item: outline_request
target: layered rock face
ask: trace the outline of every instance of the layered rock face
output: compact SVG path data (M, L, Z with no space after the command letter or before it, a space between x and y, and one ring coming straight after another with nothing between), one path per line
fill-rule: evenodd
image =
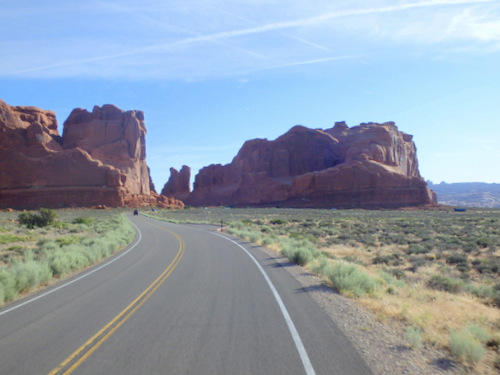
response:
M161 194L167 196L171 196L175 195L176 198L182 201L189 197L190 191L190 181L191 171L190 167L183 165L179 173L175 168L170 168L171 175L169 181L165 185L162 190Z
M150 195L150 184L149 173L146 162L146 147L145 143L146 129L144 122L144 113L140 111L129 111L125 112L112 105L105 105L101 107L95 106L92 112L79 108L73 110L64 124L62 142L64 149L73 149L78 148L88 153L92 159L98 160L104 164L114 167L118 173L110 177L115 180L109 182L109 186L122 186L131 194Z
M82 109L75 109L64 124L63 137L58 134L56 115L51 111L46 111L33 107L13 107L0 100L0 208L75 207L88 207L96 205L119 206L152 204L169 205L183 204L165 197L160 197L153 191L146 160L144 114L139 111L123 111L114 106L94 107L92 113Z
M338 122L333 128L324 130L295 126L276 140L257 139L246 142L231 163L226 165L213 165L203 168L195 178L194 189L185 199L185 203L196 206L207 205L308 207L368 208L414 206L435 203L436 199L419 173L415 146L412 136L399 131L393 122L363 124L350 128L343 122ZM177 196L175 191L170 190L173 196Z

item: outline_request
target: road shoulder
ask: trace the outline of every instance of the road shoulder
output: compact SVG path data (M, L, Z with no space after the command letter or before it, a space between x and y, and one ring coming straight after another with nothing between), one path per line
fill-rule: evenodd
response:
M427 348L414 350L410 348L403 338L403 334L377 321L376 317L354 301L343 296L326 286L322 280L311 273L303 267L293 264L286 258L267 248L259 247L259 249L265 253L277 263L282 265L295 278L332 320L359 351L369 366L375 374L385 375L416 374L414 375L444 374L448 375L463 374L465 370L460 364L452 360L447 353Z

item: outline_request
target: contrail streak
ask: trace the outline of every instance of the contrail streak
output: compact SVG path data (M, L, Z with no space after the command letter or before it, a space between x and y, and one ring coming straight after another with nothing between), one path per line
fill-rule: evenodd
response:
M167 43L158 44L140 48L128 50L124 52L84 59L69 61L27 69L16 73L13 75L20 75L37 71L78 65L141 54L146 53L163 52L196 44L207 42L212 43L227 39L275 31L318 24L326 22L334 19L364 15L389 13L421 8L426 8L440 6L465 5L472 4L489 3L497 0L435 0L375 8L355 9L325 13L318 16L289 21L271 23L254 27L195 36ZM319 48L324 47L315 45Z

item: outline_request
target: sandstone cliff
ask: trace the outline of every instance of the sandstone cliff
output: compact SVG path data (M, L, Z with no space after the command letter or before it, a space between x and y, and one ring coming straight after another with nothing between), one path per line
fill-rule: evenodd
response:
M114 106L94 107L92 112L76 108L65 122L62 138L58 133L56 115L51 111L45 111L35 107L13 107L0 100L0 208L75 207L88 207L97 205L116 206L150 205L177 205L182 206L182 202L158 196L153 190L146 161L144 114L139 111L123 111Z
M161 194L167 196L171 196L175 195L178 200L183 200L189 197L190 191L190 180L191 172L190 167L183 165L179 173L175 168L170 168L171 175L169 181L165 185L162 190Z
M436 198L428 188L419 173L415 146L412 136L399 131L393 122L363 124L350 128L342 121L330 129L324 130L296 126L275 140L257 139L246 142L231 163L226 165L211 165L202 169L195 178L194 189L187 197L183 195L185 203L196 206L209 205L257 206L301 207L363 207L367 208L412 206L436 203ZM168 190L174 197L178 196L176 190Z
M104 164L114 167L119 173L116 177L120 180L111 183L124 187L131 194L150 195L150 184L149 173L146 162L146 146L145 142L146 130L144 122L144 113L140 111L123 111L112 105L105 105L101 107L95 106L92 112L79 108L73 110L64 124L62 142L64 149L80 149L87 152L92 159L98 160Z

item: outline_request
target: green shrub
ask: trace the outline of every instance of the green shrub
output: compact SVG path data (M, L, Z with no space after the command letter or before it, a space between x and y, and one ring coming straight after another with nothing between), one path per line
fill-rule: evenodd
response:
M328 259L326 256L322 256L315 259L311 264L311 271L316 275L324 275L325 273L325 269L328 265Z
M426 257L418 256L412 256L409 258L409 262L413 265L412 266L415 273L419 267L421 267L425 266L428 262L425 258Z
M409 326L406 331L406 335L405 336L407 341L412 348L416 348L416 349L420 347L422 343L422 334L421 329L413 327L414 326Z
M495 291L491 286L481 285L476 285L471 283L467 283L465 286L465 290L469 293L475 296L482 298L491 298L495 295Z
M72 222L74 224L81 224L90 225L94 222L94 218L90 217L77 217L79 218L75 218Z
M249 241L253 243L258 243L260 240L261 239L261 235L259 233L255 232L250 232L248 238Z
M26 225L29 229L34 228L38 220L37 217L37 215L32 213L26 212L28 213L23 213L19 214L18 218L19 222L23 225Z
M39 285L48 281L52 278L52 272L46 263L37 262L32 260L27 261L14 264L9 270L14 278L16 292L21 293L29 290Z
M452 355L456 358L463 361L468 361L474 363L478 363L485 356L486 352L485 348L477 338L467 330L460 331L455 331L450 334L449 344L449 348Z
M53 227L59 229L67 229L71 227L71 224L66 222L58 221L56 221L50 225Z
M72 244L78 243L80 241L80 237L74 236L66 236L64 237L60 237L55 240L56 244L57 242L62 248L62 246L66 246Z
M1 303L13 300L17 297L18 294L15 287L16 282L12 274L8 270L7 268L0 268L0 284L3 291L3 299L0 299L0 303Z
M500 292L498 291L494 291L494 292L491 298L492 298L492 301L495 306L500 307Z
M390 254L388 255L378 255L372 260L373 264L384 264L394 266L398 266L402 264L402 260L400 259L398 254Z
M269 237L264 237L261 241L261 245L264 246L268 246L274 243L273 239L272 239Z
M472 324L467 327L467 331L471 334L479 341L484 344L489 340L489 335L485 328L477 324Z
M249 240L250 238L251 232L247 230L243 229L245 230L236 230L234 234L239 237L245 240Z
M291 261L299 265L303 266L312 261L314 258L312 246L305 241L299 241L293 239L281 240L281 254L288 258Z
M45 254L47 254L61 247L55 242L53 241L40 241L39 245L39 249L40 253Z
M240 230L244 228L245 226L245 224L240 221L235 221L237 222L232 222L228 223L228 231L231 230Z
M474 242L468 242L463 245L463 250L467 253L469 253L473 251L477 250L477 244Z
M450 293L458 293L462 291L464 286L463 281L441 276L439 275L435 275L427 282L427 286L432 289L446 291Z
M55 222L57 218L58 215L57 215L56 211L50 209L44 208L40 208L39 211L39 215L41 219L41 221L43 225L41 226L46 226L51 224Z
M485 237L481 237L483 238L479 238L476 240L476 244L481 248L486 248L490 246L491 246L492 243L490 239Z
M393 269L389 269L386 271L396 279L399 280L405 280L406 278L405 272L402 269L398 268L391 268Z
M487 259L479 260L477 259L472 262L474 269L478 271L479 273L486 274L496 273L499 271L500 267L498 260L491 260Z
M54 276L58 277L62 277L70 271L71 267L70 263L67 257L65 251L59 250L51 254L48 259L48 263L51 270Z
M430 252L432 250L428 247L425 247L420 245L414 244L410 244L406 252L409 255L417 254L415 255L422 254L426 254Z
M263 225L260 229L261 232L264 233L268 233L272 232L272 228L266 225Z
M1 235L0 236L0 244L6 244L8 243L25 241L28 239L26 237L18 235L10 234L3 234Z
M387 255L381 256L383 255L379 255L375 256L372 262L374 263L372 264L389 264L390 262L393 258L391 255Z
M361 235L358 239L359 242L367 246L376 246L376 239L374 236L369 234L364 234L366 235Z
M27 291L37 286L50 280L52 276L52 274L47 264L43 262L38 262L29 258L23 262L17 262L7 268L0 269L0 303L14 300L20 292Z
M388 284L388 285L395 286L399 288L402 288L406 286L406 283L402 280L401 280L394 275L390 273L383 271L381 273L380 271L380 276L384 282Z
M271 222L269 223L276 225L286 224L286 221L282 219L273 219L269 221Z
M468 261L467 256L460 254L456 253L447 257L446 262L449 264L468 264Z
M353 294L356 296L360 296L375 291L378 285L377 281L372 277L358 269L355 265L341 261L336 261L333 266L326 267L324 271L326 276L332 283L335 289L336 289L343 294Z
M21 224L26 226L31 229L35 227L44 227L50 225L54 223L57 217L57 213L53 210L45 208L40 208L39 212L38 214L29 212L19 214L18 219Z
M299 248L286 248L281 251L282 255L286 256L290 261L299 265L303 266L309 263L314 259L312 255L308 250Z

